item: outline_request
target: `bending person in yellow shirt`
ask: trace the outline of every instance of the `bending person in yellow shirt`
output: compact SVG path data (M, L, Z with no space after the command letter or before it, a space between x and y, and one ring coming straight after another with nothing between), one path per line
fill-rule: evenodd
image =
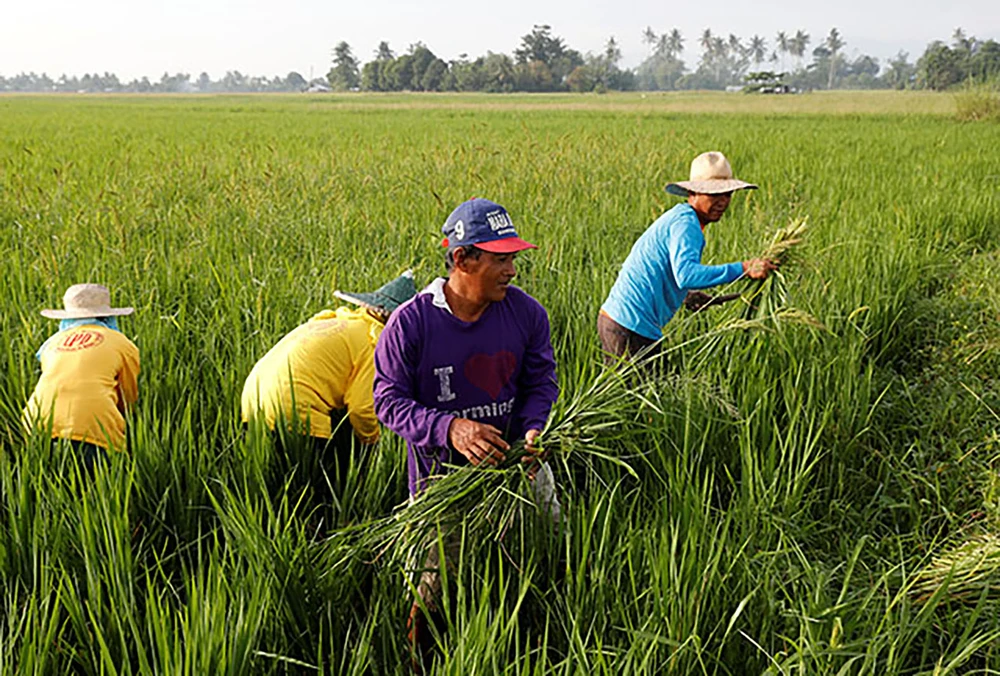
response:
M274 432L279 445L288 431L302 433L311 438L311 447L323 470L336 483L341 482L350 462L350 438L341 438L345 413L354 437L362 444L369 445L379 441L380 430L373 403L374 348L390 313L416 293L411 271L407 272L372 293L352 294L336 292L336 297L362 306L358 308L341 307L320 312L282 338L252 369L245 383L241 398L242 421L247 424L256 419Z
M76 284L64 292L64 310L42 310L42 316L61 320L59 331L46 340L36 354L41 364L41 377L23 412L23 421L27 431L42 430L53 438L69 440L88 472L92 472L95 461L104 458L107 449L125 450L125 416L127 408L136 402L138 395L139 352L137 347L119 331L116 317L133 313L133 308L114 308L110 306L110 294L106 287L96 284Z

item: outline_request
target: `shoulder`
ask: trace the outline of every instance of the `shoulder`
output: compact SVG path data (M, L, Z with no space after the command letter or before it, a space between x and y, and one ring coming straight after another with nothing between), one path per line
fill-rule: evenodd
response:
M523 290L515 286L510 286L503 301L519 318L523 317L530 318L545 318L547 321L547 312L540 302Z
M402 304L392 312L389 321L389 325L396 324L407 325L419 322L423 316L434 310L433 299L432 295L428 293L422 292Z
M137 355L139 351L135 343L122 333L109 328L99 327L97 329L104 337L105 341L114 346L118 349L127 352L133 353Z
M698 221L696 213L692 207L685 202L675 206L663 214L657 221L665 227L676 225L680 225L686 227L691 225L698 226Z

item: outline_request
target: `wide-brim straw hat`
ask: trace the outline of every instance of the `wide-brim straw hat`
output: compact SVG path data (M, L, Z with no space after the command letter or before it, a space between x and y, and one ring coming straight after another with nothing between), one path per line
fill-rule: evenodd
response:
M713 194L727 193L743 189L757 189L759 186L735 178L729 162L722 152L715 151L709 151L698 156L691 162L690 179L686 181L680 181L668 184L665 189L668 193L678 196L685 197L690 193Z
M131 307L119 308L111 307L109 290L105 286L97 284L86 283L74 285L68 288L63 297L64 309L45 309L40 312L43 316L53 319L74 319L119 316L129 315L135 310Z
M359 293L334 291L335 297L367 308L382 313L390 313L400 305L416 295L416 290L412 270L407 270L395 279L385 284L376 290L371 292Z

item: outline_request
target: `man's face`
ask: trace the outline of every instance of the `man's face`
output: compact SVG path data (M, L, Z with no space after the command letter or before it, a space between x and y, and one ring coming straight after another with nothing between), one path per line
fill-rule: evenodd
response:
M732 192L717 194L689 193L688 202L695 210L702 225L720 220L730 204Z
M509 285L516 275L514 263L517 253L498 254L483 251L476 260L470 257L464 258L458 267L467 278L473 288L477 290L480 298L485 301L498 302L504 299Z

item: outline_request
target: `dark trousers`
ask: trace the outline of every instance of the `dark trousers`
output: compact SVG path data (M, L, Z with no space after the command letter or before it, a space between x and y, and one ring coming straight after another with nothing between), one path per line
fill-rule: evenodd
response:
M106 463L108 459L107 449L92 443L74 440L66 440L81 467L86 473L88 477L93 478L96 465L99 463Z
M364 447L354 439L353 429L341 411L335 411L331 416L334 429L333 436L329 438L313 436L279 428L272 432L275 453L274 459L277 464L275 478L286 477L294 473L290 487L294 490L309 489L317 504L337 503L345 485L353 456L357 456L356 464L363 462Z
M613 365L621 358L627 358L632 357L644 350L647 357L652 356L658 351L658 347L648 349L658 341L656 341L636 333L620 325L609 316L603 312L598 315L597 324L597 329L604 353L604 360L606 364Z

